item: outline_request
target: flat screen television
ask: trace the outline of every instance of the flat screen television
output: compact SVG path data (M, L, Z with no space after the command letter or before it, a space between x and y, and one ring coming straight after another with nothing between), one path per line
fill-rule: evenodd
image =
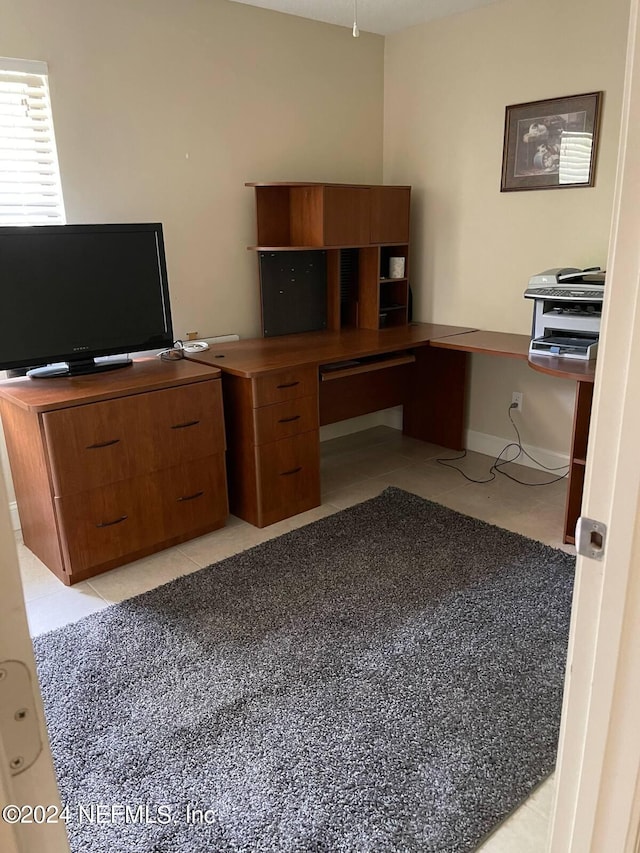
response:
M42 226L0 226L0 369L30 368L28 375L45 376L73 375L112 369L132 363L127 354L172 346L173 336L162 226L159 222L133 224L93 224ZM98 359L123 354L123 359Z

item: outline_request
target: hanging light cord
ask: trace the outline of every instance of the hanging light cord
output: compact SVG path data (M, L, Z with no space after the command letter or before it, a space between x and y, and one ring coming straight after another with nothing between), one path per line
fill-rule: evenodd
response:
M354 17L353 28L352 33L354 38L359 37L359 31L357 23L357 0L354 0L353 6L354 10Z

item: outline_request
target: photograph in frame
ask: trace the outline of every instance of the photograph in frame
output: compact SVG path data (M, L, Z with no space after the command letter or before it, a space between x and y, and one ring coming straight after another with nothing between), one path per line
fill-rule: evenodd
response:
M594 186L595 171L602 92L591 93L506 106L501 191L587 187Z

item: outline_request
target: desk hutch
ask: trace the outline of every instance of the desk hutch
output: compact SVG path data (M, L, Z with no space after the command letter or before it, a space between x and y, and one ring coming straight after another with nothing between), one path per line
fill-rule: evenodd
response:
M313 327L334 331L346 327L377 329L383 326L402 326L408 323L409 295L409 263L410 187L305 183L247 183L255 189L257 220L257 246L252 246L261 256L283 252L316 253L323 252L326 258L326 324ZM405 275L401 278L390 278L388 261L392 256L405 258ZM265 310L277 296L266 292L263 286L261 294L263 313L263 331ZM279 303L277 309L286 314L287 307ZM300 331L291 326L288 331Z

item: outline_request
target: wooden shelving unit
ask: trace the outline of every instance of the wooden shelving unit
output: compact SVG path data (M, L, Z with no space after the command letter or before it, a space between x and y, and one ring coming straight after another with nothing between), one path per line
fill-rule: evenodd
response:
M272 336L273 323L264 323L265 315L272 316L270 297L265 291L263 263L267 253L291 251L300 253L324 251L326 267L326 311L317 312L317 329L338 330L349 327L375 330L388 326L400 326L408 324L409 288L409 253L410 187L309 183L247 183L255 189L257 218L257 245L249 247L259 253L264 336ZM291 303L300 298L295 275L283 275L281 288L277 296L286 298L288 289ZM389 261L390 257L403 257L405 261L405 277L389 278ZM308 311L303 311L306 316L304 328L297 328L295 319L284 329L278 329L277 333L308 331Z

